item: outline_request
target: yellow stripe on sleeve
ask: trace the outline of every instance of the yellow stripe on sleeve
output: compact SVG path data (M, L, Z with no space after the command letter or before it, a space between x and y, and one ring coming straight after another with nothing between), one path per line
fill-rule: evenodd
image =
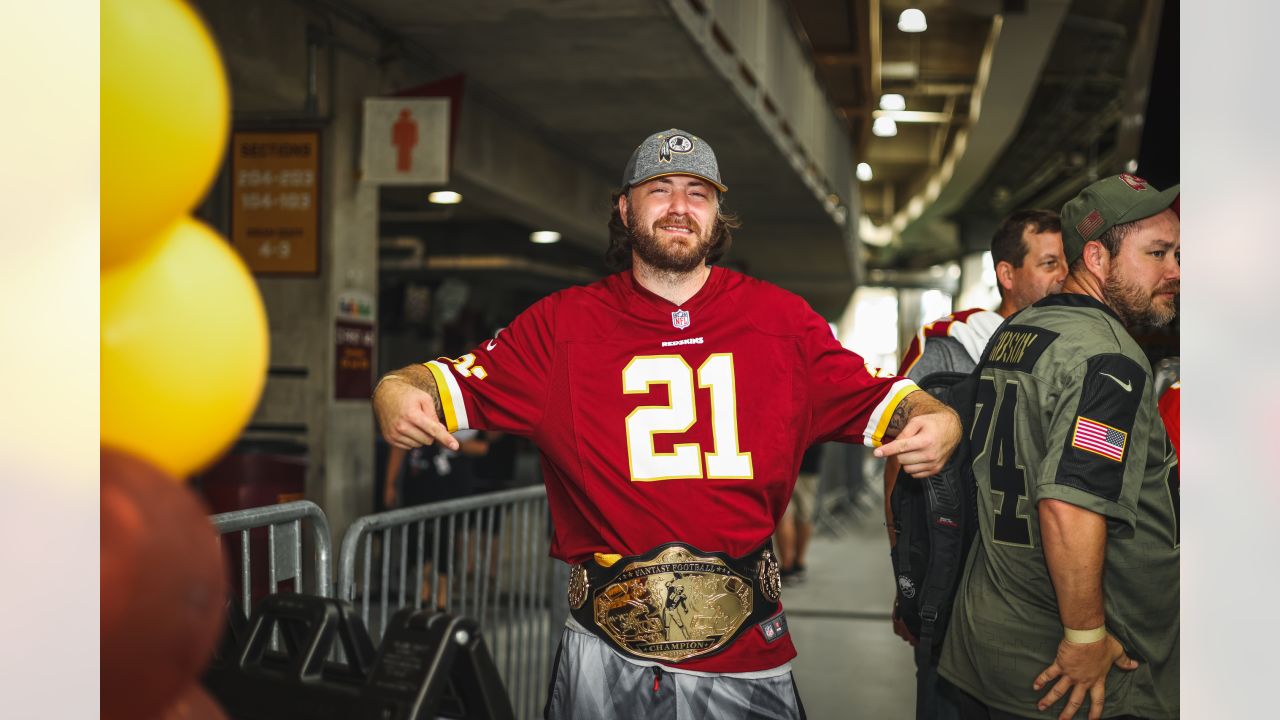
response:
M881 413L870 441L873 448L883 444L884 435L895 411L908 394L921 389L914 382L906 381L895 385L896 389Z
M432 374L435 381L445 416L444 420L447 428L450 433L456 432L459 427L454 400L449 389L449 385L442 369L434 362L422 363Z

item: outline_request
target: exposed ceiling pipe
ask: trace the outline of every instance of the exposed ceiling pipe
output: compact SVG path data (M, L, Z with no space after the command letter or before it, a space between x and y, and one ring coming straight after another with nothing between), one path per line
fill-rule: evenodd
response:
M931 141L930 156L930 162L936 169L941 163L946 139L950 131L951 122L956 110L957 98L954 94L945 99L943 114L946 118L939 127L935 128Z
M1035 202L1035 206L1042 207L1060 208L1068 200L1090 183L1099 178L1098 168L1107 167L1114 167L1116 163L1121 162L1119 153L1115 149L1097 158L1080 172L1059 183L1038 197Z
M380 251L386 252L379 260L379 268L387 270L412 271L418 270L460 272L496 272L505 271L522 273L571 282L591 283L599 279L599 274L586 268L549 263L511 255L426 255L423 241L416 237L383 238L380 242Z
M1009 209L1023 206L1024 202L1036 195L1064 171L1069 170L1071 166L1064 152L1059 152L1042 164L998 207L1001 213ZM1095 123L1074 142L1079 145L1091 145L1096 143L1104 128L1110 127L1118 118L1120 111L1118 106L1112 105L1097 115ZM1095 162L1086 164L1086 171L1082 174L1077 174L1066 182L1067 185L1078 182L1072 194L1097 178L1097 167L1106 167ZM1059 204L1047 205L1043 196L1034 206L1058 208ZM1049 191L1048 195L1053 195L1054 191ZM1079 181L1083 176L1088 179Z
M1136 159L1140 148L1154 62L1164 2L1160 0L1146 0L1127 67L1126 86L1122 95L1125 101L1116 135L1116 148L1123 162L1129 159Z
M880 9L880 0L869 0L868 7L869 61L869 83L870 101L872 105L878 105L879 99L882 93L882 47ZM859 146L865 149L869 140L871 122L864 122L862 124L862 137Z
M600 279L599 274L585 268L559 265L534 260L518 256L496 255L443 255L426 257L425 268L429 270L472 271L513 271L574 282L590 283Z
M927 231L926 223L940 221L962 203L979 184L1011 139L1032 97L1039 74L1048 58L1052 44L1044 42L1045 37L1055 36L1066 14L1066 3L1039 5L1025 14L994 17L983 52L969 105L969 126L957 130L943 160L922 184L921 189L895 212L890 220L875 231L877 235L889 233L888 244L902 243L903 232L922 233ZM984 103L993 103L987 118L983 118ZM871 224L860 222L860 228Z
M896 122L915 123L949 123L952 117L950 112L913 111L909 110L876 110L872 112L874 118L885 117L893 118Z

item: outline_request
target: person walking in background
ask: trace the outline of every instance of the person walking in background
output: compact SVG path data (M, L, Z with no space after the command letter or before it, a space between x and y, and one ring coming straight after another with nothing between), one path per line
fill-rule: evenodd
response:
M385 476L383 504L386 509L430 504L473 494L475 487L472 459L485 456L489 448L488 441L475 430L463 430L454 435L460 445L456 451L440 445L422 446L409 450L394 446L390 449ZM474 554L460 552L464 539L459 536L452 539L442 537L446 546L439 549L439 562L434 574L434 607L444 609L447 602L447 579L452 566L461 562L463 557L474 558ZM422 539L421 563L423 568L421 594L424 603L433 603L433 558L437 556L433 533L428 532ZM407 543L410 555L418 552L418 523L408 525L409 537ZM452 559L448 558L450 549L454 550Z
M804 453L794 489L786 510L779 522L775 536L783 582L804 580L806 553L813 529L813 516L815 511L821 464L822 445L813 445Z

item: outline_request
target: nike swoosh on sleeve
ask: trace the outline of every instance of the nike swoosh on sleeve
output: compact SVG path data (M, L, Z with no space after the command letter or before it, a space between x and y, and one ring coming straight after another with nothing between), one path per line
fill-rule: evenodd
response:
M1100 372L1099 374L1110 378L1116 382L1122 388L1127 392L1132 391L1132 383L1122 381L1115 376L1105 372Z

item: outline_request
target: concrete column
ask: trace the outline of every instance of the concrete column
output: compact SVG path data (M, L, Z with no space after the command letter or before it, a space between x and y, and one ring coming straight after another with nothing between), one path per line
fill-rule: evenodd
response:
M368 400L335 400L335 328L339 295L354 291L377 298L377 190L361 186L356 179L363 98L404 86L409 80L404 63L377 64L378 43L361 30L288 0L240 0L228 2L195 1L219 45L231 88L234 125L244 127L321 128L319 267L316 276L261 276L256 279L268 312L271 345L270 372L262 398L244 436L302 441L309 449L304 496L320 505L329 517L335 545L353 519L373 509L374 427ZM319 39L314 53L307 43Z
M335 66L337 91L328 136L327 164L323 173L328 192L328 228L321 271L325 289L323 310L316 308L312 312L325 319L323 367L325 393L322 417L326 435L322 454L313 452L312 458L323 458L322 472L313 477L307 493L325 508L337 543L350 522L373 511L375 424L368 399L335 399L336 329L339 296L349 293L360 293L376 301L378 281L378 188L357 180L364 95L381 86L377 72L364 63L339 55Z

